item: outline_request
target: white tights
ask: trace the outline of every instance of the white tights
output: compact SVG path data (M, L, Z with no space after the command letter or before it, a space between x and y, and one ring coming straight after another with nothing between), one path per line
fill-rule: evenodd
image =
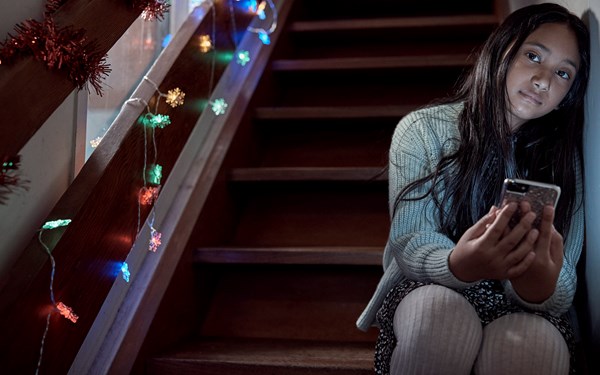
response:
M537 315L526 313L517 313L506 315L492 322L483 328L475 310L462 295L448 288L437 285L427 285L416 289L408 294L397 307L394 318L394 331L397 341L390 364L390 373L394 375L431 374L468 375L472 373L487 375L503 374L516 375L524 374L531 375L538 374L551 375L568 374L570 356L567 345L559 331L547 320Z

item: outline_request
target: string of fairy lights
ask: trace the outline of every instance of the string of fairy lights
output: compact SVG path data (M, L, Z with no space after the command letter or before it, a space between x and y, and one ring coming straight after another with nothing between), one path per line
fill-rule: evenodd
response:
M156 137L156 132L173 125L169 113L159 113L159 103L163 100L174 110L185 103L185 94L178 86L161 93L158 84L145 75L142 81L152 86L157 97L153 108L142 98L131 98L124 103L122 107L141 105L145 107L145 112L138 117L137 125L143 126L144 148L142 183L137 195L137 217L136 238L141 232L142 206L151 206L147 221L150 231L150 237L148 241L148 251L154 253L160 250L162 233L155 227L155 209L154 204L159 196L162 185L163 167L159 164ZM243 67L252 60L248 51L239 49L236 41L235 8L242 9L255 15L262 22L268 23L268 27L246 27L247 31L256 34L262 43L266 45L270 44L270 35L277 29L277 10L272 0L259 1L253 0L227 0L233 32L236 51L233 55L235 62ZM50 259L51 266L49 291L52 307L46 318L46 325L41 341L36 373L38 372L42 363L45 341L49 330L51 315L56 312L73 323L77 323L78 317L73 308L55 299L53 286L56 269L56 262L49 247L43 240L43 234L47 231L66 227L72 222L69 218L46 222L38 232L38 240ZM203 1L209 4L213 21L210 34L200 35L198 49L203 53L212 53L207 95L210 99L213 90L216 61L216 1ZM224 97L208 101L208 105L216 117L226 113L228 104ZM126 259L134 248L133 245L124 261L122 261L119 271L120 277L128 284L134 276ZM144 13L140 16L146 20L162 19L156 15L167 10L162 8L157 10ZM160 1L156 4L168 7L168 3ZM99 144L102 139L96 139L95 144Z

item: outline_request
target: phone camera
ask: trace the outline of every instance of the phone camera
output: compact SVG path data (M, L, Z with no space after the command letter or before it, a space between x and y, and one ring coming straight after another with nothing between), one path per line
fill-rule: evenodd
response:
M507 188L509 189L508 190L521 193L525 193L528 191L529 187L529 186L525 184L522 184L512 181L510 183L509 181Z

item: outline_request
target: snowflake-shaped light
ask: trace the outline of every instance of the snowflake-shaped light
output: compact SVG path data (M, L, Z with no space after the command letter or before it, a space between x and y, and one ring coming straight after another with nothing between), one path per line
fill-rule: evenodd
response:
M244 50L237 52L237 59L236 61L239 65L244 66L250 61L250 56L248 51Z
M69 225L71 223L71 219L63 219L65 220L60 220L50 221L46 222L42 227L44 229L54 229L65 226Z
M267 32L266 32L262 30L258 32L258 36L264 45L269 45L270 43L270 38Z
M58 302L56 306L56 307L62 316L74 323L76 323L79 317L75 314L73 313L73 309L67 306L61 302Z
M265 1L262 1L258 6L256 13L260 20L265 20L266 18L265 10L266 6L267 5Z
M154 128L165 128L166 126L171 124L170 116L166 115L160 114L153 115L151 114L149 121L150 126Z
M210 51L213 47L213 45L211 39L209 35L201 35L200 38L199 46L200 50L202 53L206 53Z
M161 238L162 234L154 229L155 228L151 228L151 237L149 241L149 251L156 252L158 248L161 244Z
M128 282L130 281L130 270L129 272L128 264L125 262L124 262L121 267L122 276L125 281Z
M147 174L148 181L152 184L156 185L160 185L160 184L162 177L162 166L157 164L152 166L148 169Z
M90 140L90 144L92 148L97 148L102 140L104 138L99 136L94 139Z
M168 91L168 92L166 96L166 103L170 105L174 108L185 103L184 102L185 93L183 92L177 87L177 88Z
M221 115L225 113L228 106L224 99L220 98L221 99L216 99L212 104L212 109L216 116L217 115Z
M151 205L158 197L161 186L156 186L158 187L142 187L139 192L139 203L142 205Z

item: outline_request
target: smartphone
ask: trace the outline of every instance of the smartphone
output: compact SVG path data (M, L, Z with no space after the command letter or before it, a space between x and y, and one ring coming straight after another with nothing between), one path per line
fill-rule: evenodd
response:
M503 186L499 207L501 207L511 202L519 203L522 201L528 201L532 210L537 215L532 227L539 229L544 205L550 205L556 208L561 191L559 186L551 184L519 179L505 179ZM520 221L522 213L520 206L511 219L509 223L511 229Z

